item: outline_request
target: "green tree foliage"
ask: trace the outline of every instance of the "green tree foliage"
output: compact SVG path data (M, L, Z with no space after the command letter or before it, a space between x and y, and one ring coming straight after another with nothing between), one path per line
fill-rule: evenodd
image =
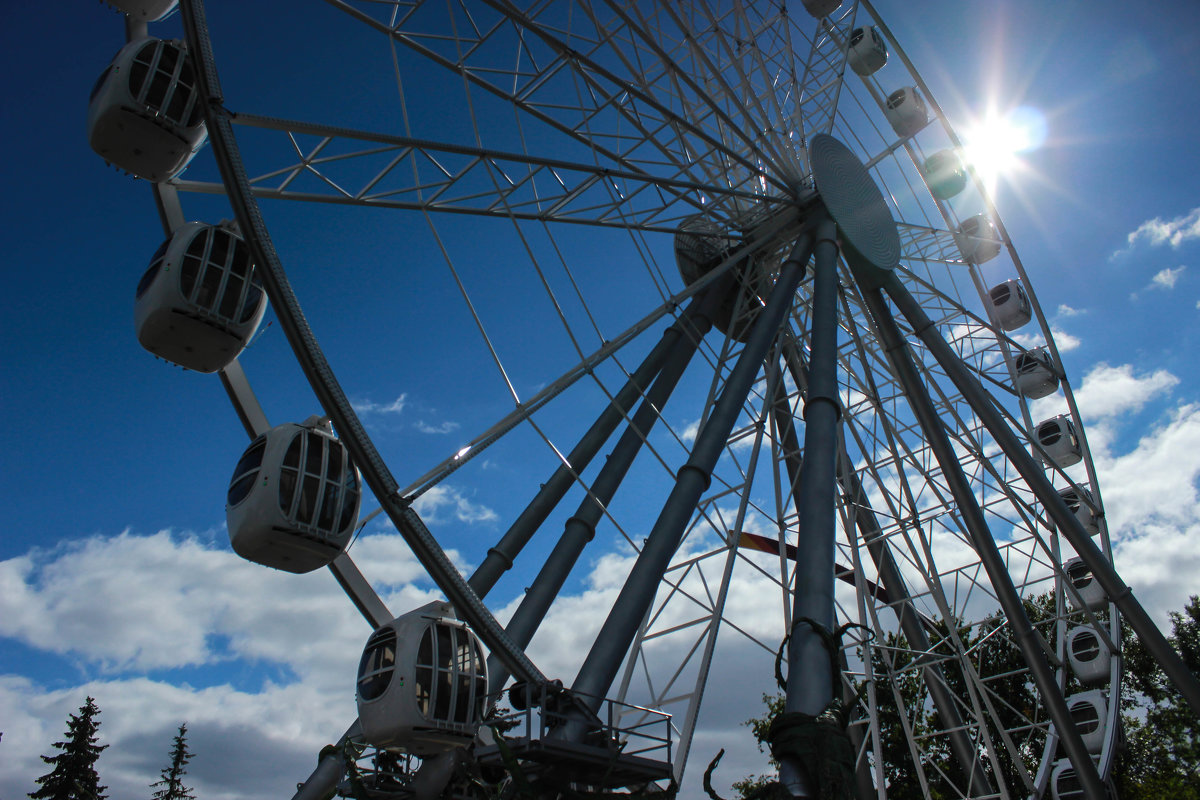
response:
M1125 626L1123 633L1126 673L1121 699L1126 748L1113 772L1121 800L1157 800L1162 797L1177 800L1200 800L1200 721L1138 638ZM1200 674L1200 596L1193 595L1183 611L1170 613L1173 631L1170 641L1194 674Z
M96 718L100 712L90 695L77 714L70 715L65 740L52 744L60 752L54 755L40 757L46 764L53 765L51 772L37 779L38 789L28 795L36 800L43 798L47 800L104 800L107 787L99 785L99 778L94 766L100 754L108 745L97 745L99 722Z
M1200 722L1127 624L1122 628L1126 673L1122 689L1122 718L1127 742L1112 775L1121 800L1200 800ZM944 729L927 699L927 690L911 649L902 635L890 634L871 649L882 750L882 764L890 800L940 800L961 795L950 784L961 780L946 739L935 734ZM1039 715L1036 689L1022 668L1023 660L1004 617L995 616L972 626L958 626L957 635L972 654L972 663L988 687L997 714L989 732L995 742L1001 730L1028 730L1024 739L1014 738L1017 754L1026 769L1035 770L1044 746L1044 735L1027 724ZM1174 634L1170 640L1192 671L1200 675L1200 597L1193 596L1183 611L1171 613ZM1055 603L1052 593L1026 600L1026 614L1046 641L1054 641ZM772 720L784 707L784 696L764 696L766 713L747 722L762 750ZM944 623L927 626L932 652L949 654L953 642ZM1021 785L1018 766L1003 748L999 748L1000 779L1010 786ZM946 660L942 670L951 691L958 697L967 696L963 675ZM774 776L750 776L732 785L741 798L749 797ZM920 741L920 771L909 742ZM997 781L991 763L983 764L989 780ZM1082 689L1072 678L1067 688L1068 695ZM922 771L927 782L923 787L919 776Z
M169 764L160 771L160 780L150 784L150 788L158 787L152 796L154 800L196 800L190 789L183 782L183 777L186 773L186 766L192 757L186 742L187 727L185 723L180 725L178 732L173 741Z
M762 717L752 718L742 723L751 728L760 752L770 752L764 748L768 740L769 729L772 721L784 711L785 697L781 694L771 695L763 694L763 701L767 709ZM736 791L738 797L745 798L756 796L769 784L776 780L775 776L757 775L759 776L749 776L732 784L732 788ZM778 771L779 765L774 757L770 755L770 763Z

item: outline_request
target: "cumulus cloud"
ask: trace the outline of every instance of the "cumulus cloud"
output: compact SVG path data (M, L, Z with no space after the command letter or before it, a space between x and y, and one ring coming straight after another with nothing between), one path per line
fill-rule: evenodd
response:
M1057 315L1065 317L1073 317L1088 313L1085 310L1077 309L1065 304L1060 304L1057 309Z
M454 431L460 428L459 422L447 421L436 425L427 423L423 420L420 420L414 424L418 431L428 434L446 434Z
M1129 364L1113 366L1103 362L1092 368L1085 376L1081 386L1074 391L1074 397L1085 422L1094 422L1140 411L1151 400L1169 391L1179 384L1179 379L1166 370L1157 370L1148 374L1135 374L1133 366ZM1067 412L1066 402L1058 395L1033 403L1033 413L1039 419ZM1089 439L1092 430L1089 426Z
M127 531L112 537L95 536L51 549L37 549L0 563L0 634L37 651L64 656L82 678L78 685L58 677L43 684L39 675L0 674L0 716L4 729L4 758L0 759L0 797L22 797L46 768L37 756L62 737L66 718L91 694L101 708L100 742L112 745L100 758L101 774L113 797L139 796L157 775L179 723L187 721L194 758L188 780L200 796L225 800L290 794L311 770L319 748L336 737L354 720L354 680L358 657L371 628L352 606L328 570L294 576L244 561L226 548L195 536L164 532L138 536ZM417 608L438 596L424 572L398 534L360 536L351 552L394 614Z
M343 658L345 648L356 649L368 629L346 601L341 589L325 569L297 576L247 562L224 547L216 547L197 538L163 531L146 537L125 532L115 537L92 537L46 551L38 550L0 563L0 634L45 651L83 659L104 673L147 672L216 664L235 659L283 665L307 678ZM371 565L371 576L386 588L420 579L423 570L397 536L365 536L356 543L355 555ZM293 624L297 616L307 619L311 629L330 632L315 641Z
M1116 454L1106 440L1092 450L1099 475L1117 567L1160 626L1166 626L1167 612L1181 609L1189 596L1200 591L1195 575L1200 574L1200 513L1196 485L1200 477L1200 404L1186 403L1175 407L1167 417L1142 437L1130 451Z
M1052 333L1056 346L1060 352L1068 352L1076 349L1082 344L1080 339L1064 331L1056 329L1052 329Z
M382 403L369 400L365 400L352 402L352 406L356 413L363 415L373 414L392 415L396 415L402 413L407 403L407 393L402 393L396 399L389 403Z
M1151 288L1160 288L1169 290L1175 287L1180 275L1183 273L1186 267L1182 265L1176 268L1165 268L1154 275L1151 281Z
M1195 577L1200 569L1200 500L1196 488L1200 475L1200 403L1185 401L1172 405L1131 444L1121 434L1129 416L1169 397L1181 380L1165 369L1137 373L1131 364L1113 365L1102 363L1090 369L1074 396L1087 426L1086 431L1105 506L1106 518L1118 569L1159 624L1167 625L1167 612L1181 609L1189 596L1200 591ZM1035 419L1066 411L1064 402L1049 398L1034 403Z
M440 484L433 487L420 496L414 503L414 507L427 524L433 525L446 523L452 519L464 523L475 523L492 522L498 519L496 512L487 506L472 501L459 490L444 484Z
M47 769L38 756L62 737L68 714L75 713L87 695L95 697L100 710L99 743L110 745L101 755L97 767L111 797L142 797L166 761L172 738L180 723L187 721L189 746L195 756L188 766L187 782L199 796L219 800L292 795L295 783L304 779L311 770L320 747L347 727L355 716L352 683L348 682L339 693L303 683L267 687L258 692L239 691L227 685L203 689L142 678L95 680L70 688L47 688L25 677L5 676L0 679L0 715L4 720L4 759L0 759L0 793L5 797L23 797ZM281 709L304 709L303 714L281 713Z
M37 756L61 737L66 718L91 694L101 707L101 741L112 745L100 759L101 773L113 796L138 796L158 772L177 726L186 720L195 757L188 774L199 794L223 800L286 793L309 773L317 749L354 720L353 682L358 654L370 630L326 570L295 576L245 562L227 549L195 537L162 532L151 535L94 536L50 550L36 550L0 563L0 634L35 650L61 655L91 679L77 686L41 685L33 675L0 675L0 717L4 722L4 758L0 760L0 797L22 797L45 770ZM358 551L392 579L421 574L413 558L375 540L397 537L363 537Z
M1150 400L1178 385L1179 379L1168 371L1160 369L1148 374L1135 375L1132 365L1127 364L1116 366L1101 363L1090 370L1085 376L1084 383L1075 396L1084 419L1112 417L1121 414L1140 411Z
M1052 328L1051 333L1055 344L1060 353L1074 350L1080 347L1082 343L1079 338L1061 329ZM1041 346L1043 342L1040 336L1036 334L1017 334L1012 337L1014 341L1027 349L1031 349Z
M1114 257L1129 252L1137 245L1144 242L1154 247L1168 245L1175 250L1185 242L1200 237L1200 206L1183 215L1170 220L1164 220L1158 217L1144 222L1135 230L1127 235L1127 247L1114 253Z

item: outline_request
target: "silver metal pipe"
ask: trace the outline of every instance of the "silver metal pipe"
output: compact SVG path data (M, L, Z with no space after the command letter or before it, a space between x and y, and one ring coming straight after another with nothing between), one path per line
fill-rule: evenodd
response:
M1074 723L1039 636L1033 628L1006 566L934 405L914 365L906 343L879 290L863 289L863 295L880 338L910 406L939 465L973 546L983 565L1049 716L1057 730L1064 748L1088 797L1104 798L1103 783Z
M588 494L565 524L563 533L520 603L506 629L511 638L520 646L528 645L586 546L594 537L596 526L611 501L695 353L703 336L712 328L712 318L729 288L728 282L721 282L700 297L690 320L694 326L687 337L664 339L673 345L663 360L661 371L594 481ZM498 693L510 674L497 659L488 658L489 696Z
M839 447L837 470L838 481L854 507L855 524L879 573L880 582L887 593L888 605L893 608L903 633L915 652L931 653L932 647L920 616L913 605L904 580L861 482L853 469L843 442ZM970 737L940 665L930 658L924 657L921 673L944 729L948 731L951 751L966 780L970 796L988 796L996 794L979 759L979 754ZM785 460L793 485L797 483L799 472L799 450L789 412L784 409L779 415L788 414L777 422L777 428L783 431ZM802 353L793 341L784 342L785 363L797 386L805 387L805 372Z
M663 575L703 492L710 482L711 474L769 349L790 308L812 248L812 235L807 233L801 237L784 265L766 306L761 312L710 416L698 434L689 459L679 471L676 482L633 567L581 668L571 690L594 712L608 690L642 620L653 599ZM582 726L569 726L563 737L570 739L582 734Z
M558 467L496 545L489 552L468 582L480 597L486 596L500 576L511 567L515 558L575 482L576 476L584 470L662 369L663 364L685 330L691 328L700 300L715 293L710 286L704 293L695 297L677 320L663 332L662 337L592 425L566 457L566 462Z
M884 287L890 297L964 397L971 405L994 439L1033 491L1062 534L1087 566L1113 602L1186 700L1195 715L1200 716L1200 681L1170 644L1112 565L1086 531L1038 465L992 404L992 400L979 383L961 363L933 326L932 322L899 281L893 277Z

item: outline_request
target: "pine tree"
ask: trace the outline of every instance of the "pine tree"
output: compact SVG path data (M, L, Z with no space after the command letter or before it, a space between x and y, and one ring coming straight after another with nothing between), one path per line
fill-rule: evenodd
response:
M97 745L98 715L99 711L92 697L88 696L78 715L70 714L65 741L54 743L53 747L62 751L54 756L40 756L45 763L53 765L51 772L37 779L40 788L27 796L36 800L104 800L107 787L99 785L99 778L94 766L100 754L109 745Z
M174 738L169 765L161 770L161 780L151 784L150 788L160 787L153 793L153 800L195 800L195 796L191 793L191 789L183 784L182 779L186 772L186 764L192 759L192 754L188 749L186 741L186 723L180 725L178 733Z

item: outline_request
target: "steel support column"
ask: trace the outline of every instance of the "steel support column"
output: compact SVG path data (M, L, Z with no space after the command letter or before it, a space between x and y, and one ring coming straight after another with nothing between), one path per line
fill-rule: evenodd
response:
M1058 731L1062 744L1088 797L1104 798L1103 783L1073 721L1053 671L1000 553L939 416L913 362L904 338L879 290L864 290L863 295L875 324L875 328L909 404L940 467L973 546L984 567L1050 718Z
M511 568L515 558L575 482L575 476L583 472L600 449L661 370L663 364L677 342L687 341L685 332L693 327L695 315L704 298L722 292L725 282L719 281L693 298L679 318L663 332L662 337L567 456L566 462L558 467L496 545L489 549L487 556L469 579L469 584L480 597L484 597L504 572Z
M811 307L811 353L805 402L804 456L795 501L799 513L796 566L794 575L792 624L788 646L788 671L785 712L818 715L834 701L834 657L814 625L831 632L836 627L834 609L834 580L837 428L841 414L837 381L838 284L837 274L838 252L835 222L827 216L817 227L814 255L814 280ZM780 771L780 780L796 798L815 796L815 777L803 775L799 764L783 756Z
M572 687L580 702L594 711L600 706L656 593L662 577L703 492L711 482L711 475L770 347L792 304L812 248L811 233L803 234L785 262L767 304L761 312L712 412L698 434L689 459L679 471L673 488L614 604L582 666ZM573 739L583 734L582 726L570 726L563 736Z
M704 337L712 327L712 319L729 287L729 282L722 281L698 297L688 320L691 324L681 336L663 339L673 346L662 360L661 371L611 453L573 516L566 521L562 535L523 598L506 628L508 635L521 647L528 645L584 549L594 536L596 527L636 457ZM510 675L498 659L488 658L489 696L499 692Z
M1026 446L1012 431L980 384L961 363L914 299L896 278L883 287L920 338L974 410L1010 461L1029 485L1062 534L1091 571L1093 575L1180 692L1196 715L1200 717L1200 681L1170 644L1111 564L1055 489L1042 468L1027 451Z
M853 505L855 524L878 571L881 584L887 593L888 603L897 616L901 629L914 651L931 654L932 646L919 615L913 605L904 580L889 546L882 536L882 529L843 444L838 448L837 479ZM971 740L940 665L929 656L924 656L917 662L922 664L922 676L943 726L948 732L951 751L966 780L970 797L995 795L980 761L975 744ZM802 355L794 342L785 342L784 355L788 369L798 386L802 387L805 373ZM794 429L788 428L783 443L787 467L794 485L799 473L798 446L794 444ZM782 430L782 422L790 422L790 416L776 424Z

